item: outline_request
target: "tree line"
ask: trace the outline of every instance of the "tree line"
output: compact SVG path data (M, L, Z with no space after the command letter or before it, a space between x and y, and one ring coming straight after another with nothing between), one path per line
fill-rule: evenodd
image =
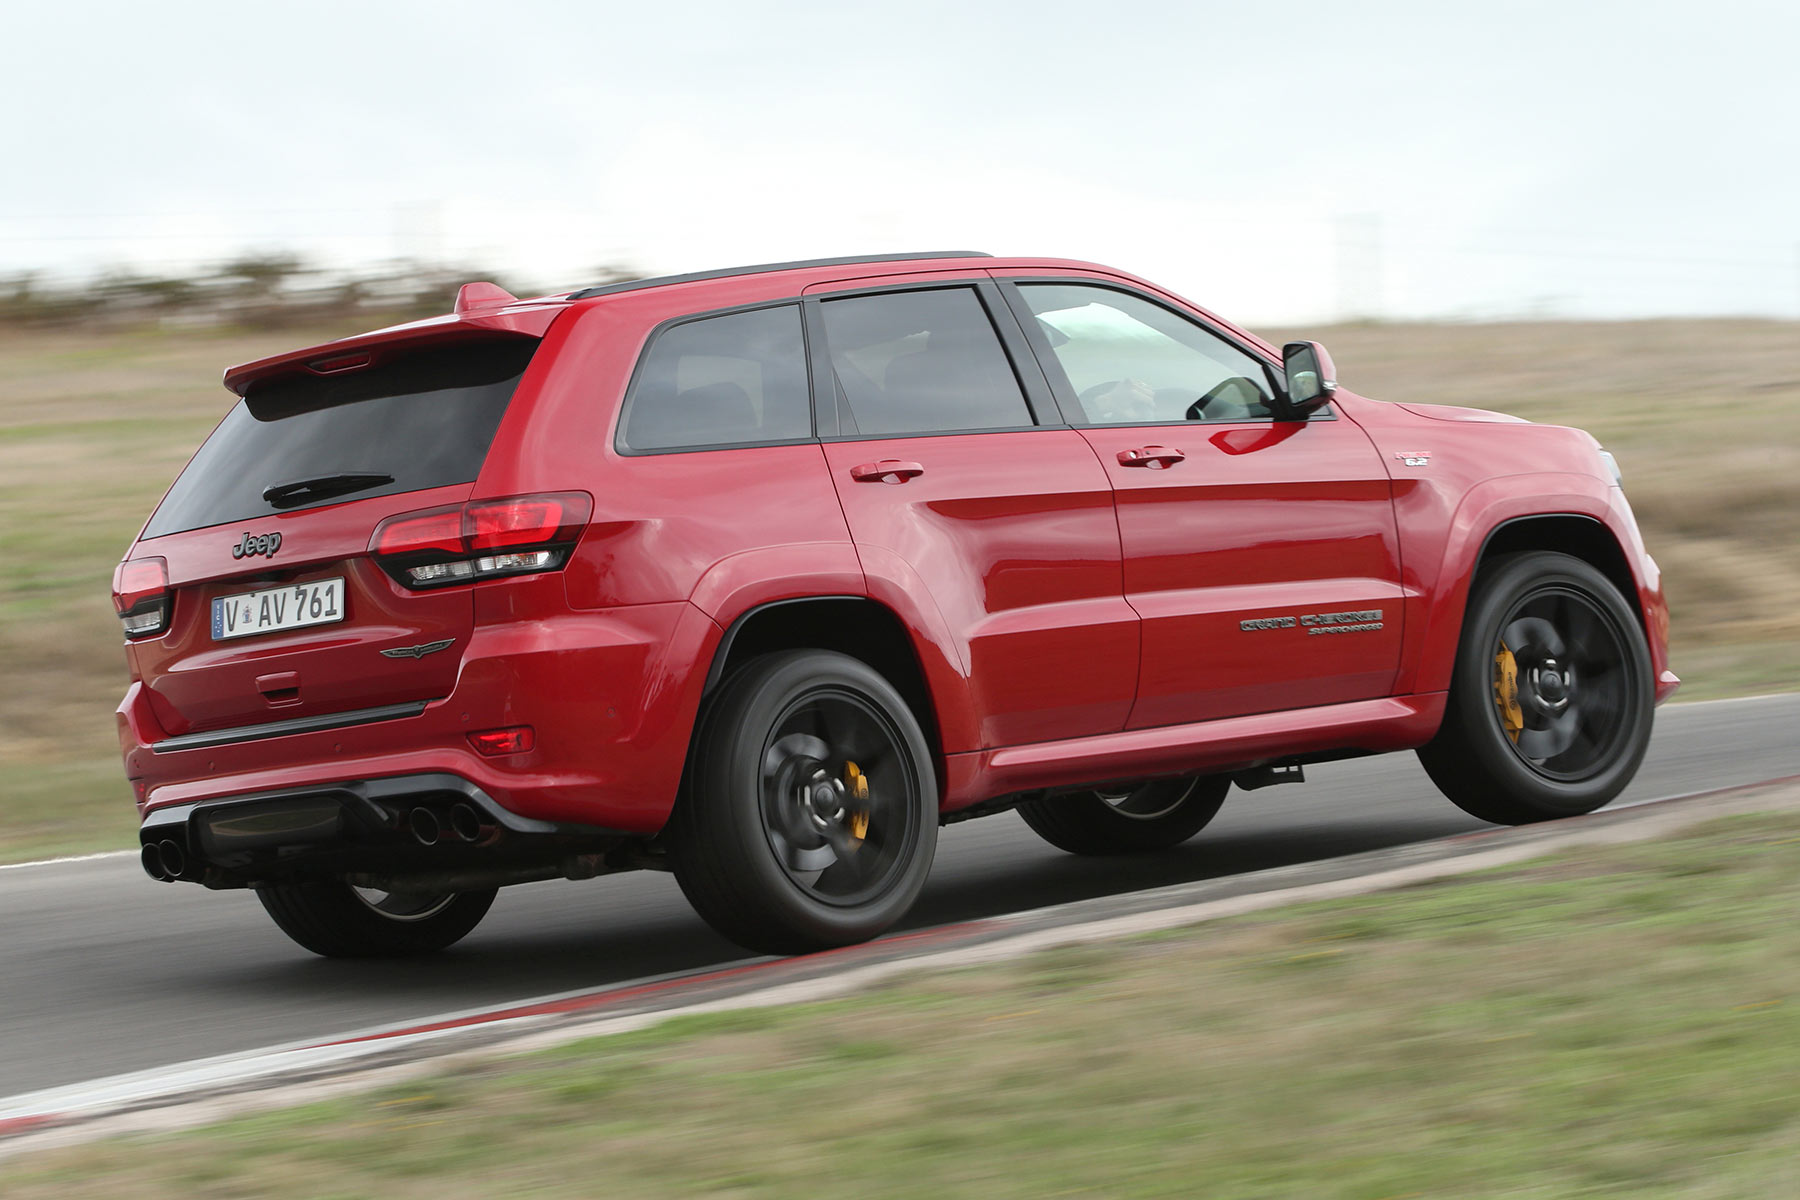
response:
M117 268L80 282L59 281L31 272L0 275L0 325L30 327L173 325L233 325L265 328L326 322L367 313L398 321L449 311L459 285L474 280L490 280L520 296L542 291L513 276L471 266L445 266L400 259L346 271L316 266L293 254L276 252L238 256L183 275L162 275ZM607 265L588 272L564 286L585 286L640 277L630 269Z

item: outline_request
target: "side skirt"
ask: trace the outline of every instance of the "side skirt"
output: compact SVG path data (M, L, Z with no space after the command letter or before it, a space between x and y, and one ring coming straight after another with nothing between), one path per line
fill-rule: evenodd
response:
M1392 697L962 753L948 756L942 812L951 812L1011 793L1200 772L1234 771L1316 755L1341 756L1333 752L1378 753L1415 748L1432 739L1443 719L1447 692Z

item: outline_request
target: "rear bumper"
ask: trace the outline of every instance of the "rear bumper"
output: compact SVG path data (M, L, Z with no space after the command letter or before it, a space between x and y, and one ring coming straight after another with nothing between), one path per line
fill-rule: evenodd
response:
M630 839L579 827L564 827L518 817L466 782L450 775L417 775L165 806L154 810L139 827L143 866L153 878L227 888L320 880L341 880L381 890L460 891L561 877L582 878L660 863Z
M160 726L142 685L134 683L116 713L122 752L141 815L148 824L166 810L220 800L336 787L353 789L402 777L445 776L468 785L505 814L530 822L631 835L655 834L667 820L678 786L707 664L722 632L705 614L685 601L482 625L475 630L451 695L423 703L415 713L373 710L351 723L318 728L239 727L224 741L201 734L172 737ZM532 726L536 744L530 752L491 757L476 753L467 736L475 731L520 725Z

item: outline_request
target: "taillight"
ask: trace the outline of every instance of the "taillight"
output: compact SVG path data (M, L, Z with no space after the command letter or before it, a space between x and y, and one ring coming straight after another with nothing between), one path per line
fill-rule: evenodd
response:
M171 609L166 560L160 556L122 561L115 569L112 586L113 602L126 636L133 639L155 636L168 628Z
M556 570L563 566L593 511L590 495L577 492L534 495L473 502L457 507L402 514L383 521L373 533L368 550L397 581L414 588L445 586L494 577Z

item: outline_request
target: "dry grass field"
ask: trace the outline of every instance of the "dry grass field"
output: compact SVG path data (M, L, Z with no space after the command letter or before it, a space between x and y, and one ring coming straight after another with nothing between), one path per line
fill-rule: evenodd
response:
M1687 697L1790 688L1800 684L1800 571L1800 326L1780 321L1668 321L1647 322L1349 326L1305 331L1331 346L1346 386L1380 399L1472 405L1589 428L1617 454L1651 548L1665 567L1674 610L1675 666L1688 682ZM227 364L351 330L314 329L256 333L213 331L95 333L0 331L0 738L0 858L128 843L134 822L117 763L111 711L125 683L118 629L107 598L111 567L167 483L229 404L218 378Z

